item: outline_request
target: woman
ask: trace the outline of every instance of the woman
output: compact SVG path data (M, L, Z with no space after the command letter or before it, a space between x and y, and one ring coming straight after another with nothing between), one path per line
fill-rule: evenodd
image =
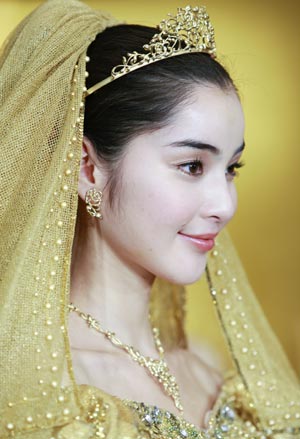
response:
M234 214L236 207L234 180L244 146L244 119L238 95L229 74L216 62L213 30L204 9L185 8L162 24L160 29L119 25L107 14L97 13L79 2L51 0L45 3L21 23L4 47L1 60L2 205L1 214L1 284L2 369L3 383L1 395L1 437L31 438L232 437L300 437L299 385L253 297L227 235L219 236L208 263L207 276L212 295L236 366L235 376L223 382L215 370L189 351L183 328L184 310L183 285L196 281L205 271L208 251L213 248L215 238ZM151 288L151 321L148 317Z

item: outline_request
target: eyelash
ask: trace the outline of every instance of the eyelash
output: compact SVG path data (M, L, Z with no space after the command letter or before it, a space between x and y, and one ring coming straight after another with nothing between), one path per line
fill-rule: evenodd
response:
M203 165L201 161L196 159L196 160L182 164L181 164L177 167L185 174L194 177L196 177L203 174ZM230 176L234 178L235 177L239 175L235 170L240 168L244 166L246 164L243 162L235 162L227 168L227 171ZM200 173L196 173L188 172L182 170L183 167L187 167L195 166L195 165L199 167L200 166L201 167L201 171ZM228 170L231 169L231 171Z

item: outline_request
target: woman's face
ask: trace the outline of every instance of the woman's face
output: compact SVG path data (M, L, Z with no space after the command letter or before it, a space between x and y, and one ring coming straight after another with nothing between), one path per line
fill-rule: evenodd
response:
M155 131L139 135L127 144L126 153L121 166L121 184L115 209L111 210L104 190L102 213L104 218L101 224L102 236L118 255L130 266L147 276L153 274L178 284L187 284L195 282L201 275L205 268L207 254L211 241L192 240L189 236L216 234L225 226L235 213L237 201L234 179L236 170L235 166L240 159L244 143L244 118L240 102L233 91L225 92L214 86L196 86L189 104L183 103L166 127Z

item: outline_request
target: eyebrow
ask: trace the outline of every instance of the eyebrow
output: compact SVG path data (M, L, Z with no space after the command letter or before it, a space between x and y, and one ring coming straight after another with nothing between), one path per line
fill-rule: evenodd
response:
M221 152L218 148L212 145L194 140L188 139L186 140L170 143L169 146L176 147L187 147L194 148L202 150L207 150L216 155L219 155ZM236 149L233 155L234 156L243 151L245 147L245 142L243 141L242 145Z

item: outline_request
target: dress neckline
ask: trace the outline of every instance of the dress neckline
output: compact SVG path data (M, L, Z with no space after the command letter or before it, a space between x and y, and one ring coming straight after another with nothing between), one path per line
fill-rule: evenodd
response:
M202 427L190 422L185 419L184 414L180 415L175 414L170 410L165 409L155 405L145 403L145 402L122 398L116 396L116 398L123 403L128 407L138 412L139 416L143 418L149 426L163 416L172 421L179 424L184 424L189 430L193 430L197 432L200 438L205 437L200 435L206 434L209 429L210 425L210 421L214 419L219 411L223 401L223 383L217 396L211 408L207 410L204 416L205 423L208 424L204 427Z

